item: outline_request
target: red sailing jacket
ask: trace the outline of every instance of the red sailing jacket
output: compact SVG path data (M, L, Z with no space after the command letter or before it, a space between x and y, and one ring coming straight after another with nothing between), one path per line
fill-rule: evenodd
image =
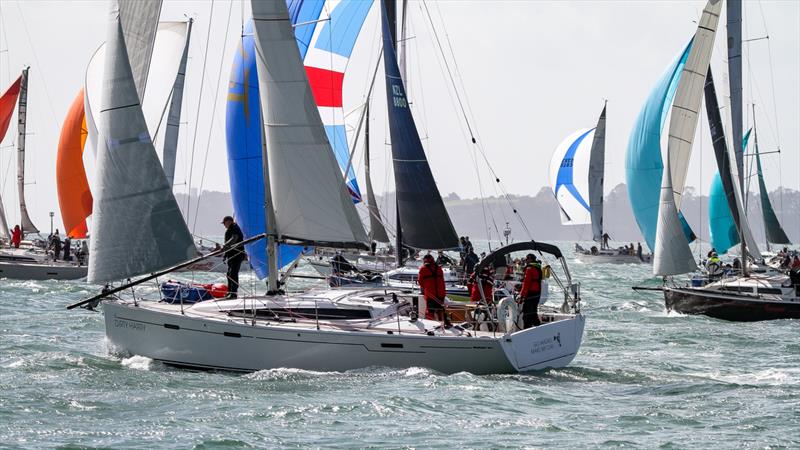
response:
M429 299L443 300L446 295L446 290L443 272L441 267L435 264L426 264L420 268L418 276L418 283L422 291L424 298Z
M540 264L529 264L526 269L520 293L520 298L524 299L530 296L540 295L541 293L542 270Z

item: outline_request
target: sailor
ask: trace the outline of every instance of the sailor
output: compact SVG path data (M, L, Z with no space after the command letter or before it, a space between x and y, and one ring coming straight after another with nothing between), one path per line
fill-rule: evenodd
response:
M464 250L467 255L471 252L474 252L474 248L472 243L470 242L470 238L466 235L465 238Z
M542 271L541 264L533 253L526 255L526 265L524 278L520 292L519 299L522 303L523 328L526 329L535 326L542 325L538 313L538 308L541 295L542 275Z
M51 249L53 252L53 261L56 261L61 253L62 247L62 242L60 238L59 231L57 228L52 236L50 244Z
M493 289L495 278L495 274L493 269L491 266L487 266L482 269L480 274L473 272L469 280L469 284L470 298L472 302L479 302L483 299L487 304L493 304ZM483 292L483 298L481 296L481 288Z
M449 258L444 254L444 252L440 250L437 254L436 263L437 265L442 266L448 265L450 262Z
M602 235L602 244L601 248L606 250L609 249L609 245L608 244L610 237L607 232Z
M63 260L66 261L71 261L71 240L68 234L65 238L64 242L63 251Z
M22 238L22 231L19 225L15 225L15 226L12 232L11 242L14 248L19 248Z
M641 262L642 260L643 262L643 249L640 241L637 244L637 255Z
M713 277L718 274L721 268L721 262L716 252L711 252L711 255L708 260L706 264L706 268L708 275Z
M477 265L479 261L478 256L474 252L474 251L470 245L464 261L464 268L465 274L471 274L474 270L475 266Z
M231 216L224 216L222 223L226 229L223 248L225 248L223 259L227 264L228 298L237 298L239 285L239 273L241 265L245 258L245 254L243 248L239 247L233 248L234 245L244 240L243 233L238 225Z
M373 241L372 241L370 245L370 255L374 256L376 254L377 246L377 242Z
M426 254L423 259L423 264L420 268L418 275L418 283L426 303L426 319L442 321L446 321L445 311L444 307L446 292L443 270L435 261L432 255Z

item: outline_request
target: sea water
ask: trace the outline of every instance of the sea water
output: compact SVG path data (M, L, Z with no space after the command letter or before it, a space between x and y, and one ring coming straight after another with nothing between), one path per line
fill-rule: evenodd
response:
M587 324L581 351L569 367L525 375L476 376L465 372L447 376L422 368L405 369L370 368L342 373L326 373L287 369L262 371L247 375L174 369L140 356L120 357L107 353L102 314L80 310L66 311L65 305L98 292L99 288L82 282L0 280L0 447L225 448L250 447L409 447L421 448L582 447L800 447L800 321L736 323L666 312L660 293L636 293L631 285L658 285L649 265L588 265L576 261L567 243L561 243L574 278L580 281Z

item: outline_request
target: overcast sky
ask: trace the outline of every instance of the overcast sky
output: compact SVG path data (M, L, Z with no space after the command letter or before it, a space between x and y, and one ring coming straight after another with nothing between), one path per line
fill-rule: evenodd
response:
M624 156L631 127L648 93L665 69L693 35L704 1L428 1L428 8L440 39L453 50L445 49L451 69L456 70L460 96L470 106L471 125L508 193L535 194L546 184L550 155L561 140L580 127L594 127L605 98L608 102L606 169L606 191L624 180ZM0 1L0 90L4 90L26 64L31 66L28 133L28 204L35 224L48 231L48 211L56 211L56 227L60 226L54 176L59 129L70 103L83 83L87 61L105 36L108 5L102 1ZM231 64L247 11L240 2L164 0L162 19L195 18L176 181L176 191L186 191L191 158L191 143L195 138L193 188L199 187L204 165L203 189L228 191L224 109ZM763 157L769 189L782 185L800 190L800 2L792 0L745 2L744 38L770 37L745 44L745 100L756 103L761 151L783 148L783 154ZM469 197L498 194L484 162L469 139L422 2L412 1L409 7L409 90L417 123L441 192ZM372 8L352 58L345 82L345 110L361 105L379 50L378 8ZM372 130L373 176L377 192L392 190L385 120L382 78L376 85ZM706 122L701 118L687 184L706 194L715 166ZM14 134L15 118L0 148L0 184L10 223L17 223ZM718 83L725 79L724 12L712 64ZM201 71L205 54L207 63L201 98ZM355 164L362 166L360 149Z

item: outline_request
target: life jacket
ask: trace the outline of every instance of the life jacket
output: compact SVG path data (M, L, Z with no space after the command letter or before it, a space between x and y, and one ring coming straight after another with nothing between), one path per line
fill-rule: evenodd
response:
M443 272L441 267L435 263L424 265L420 268L418 276L418 283L425 298L437 299L438 300L444 299L446 295L446 291Z
M532 263L527 265L520 293L520 298L526 298L534 295L541 294L542 271L540 263Z
M480 290L482 285L484 299L490 303L493 301L493 291L494 279L491 272L478 276L474 272L470 277L468 285L471 301L478 302L482 300Z

